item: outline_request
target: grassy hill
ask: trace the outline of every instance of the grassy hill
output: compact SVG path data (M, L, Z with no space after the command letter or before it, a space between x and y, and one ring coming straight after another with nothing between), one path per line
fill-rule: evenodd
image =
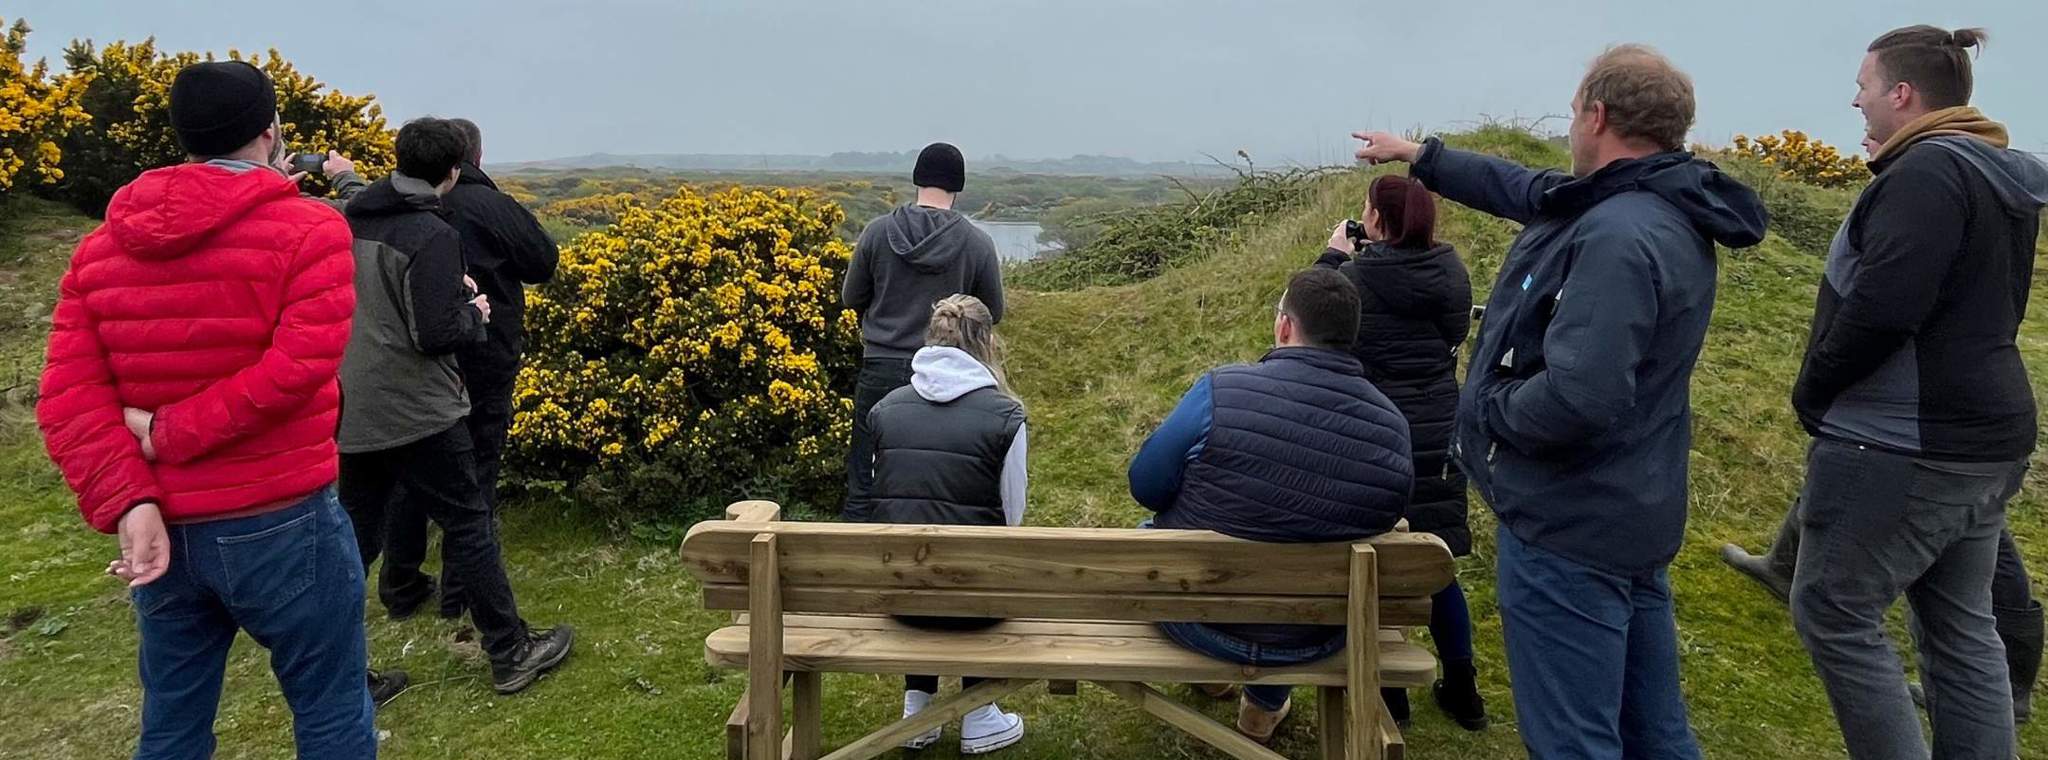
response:
M722 618L698 609L694 586L678 573L672 547L607 533L571 506L527 503L506 517L507 562L525 615L536 622L571 621L583 632L578 651L564 671L520 697L490 694L480 655L456 624L430 619L391 624L374 608L370 628L375 662L408 668L419 685L380 715L387 757L610 758L717 756L719 723L740 692L743 676L709 671L700 660L701 637ZM1698 419L1690 532L1674 571L1687 694L1709 758L1843 756L1827 703L1781 607L1719 564L1713 553L1722 541L1765 541L1798 487L1804 439L1785 402L1802 348L1823 244L1853 195L1780 184L1755 167L1737 167L1757 180L1781 225L1763 247L1724 254L1715 324L1694 387ZM1013 350L1011 370L1035 422L1031 524L1122 526L1144 516L1124 493L1123 464L1199 372L1218 363L1255 359L1269 344L1270 314L1286 275L1312 261L1336 220L1353 214L1370 175L1354 171L1325 178L1312 201L1159 278L1129 286L1017 295L1004 329ZM122 755L131 747L137 721L131 613L117 585L99 574L114 544L84 528L41 452L32 421L17 402L0 409L0 614L0 749L0 757L96 758ZM1057 698L1033 690L1006 705L1025 714L1030 736L998 757L1034 760L1061 758L1217 758L1098 691ZM0 357L34 356L40 342L35 307L48 307L53 273L87 223L46 205L0 207ZM1472 597L1485 693L1497 717L1495 729L1475 735L1459 731L1420 698L1410 739L1415 758L1519 757L1492 591L1491 542L1484 537L1459 572ZM263 652L244 641L233 655L220 726L223 758L289 757L289 712L268 680ZM828 744L848 741L896 715L900 682L884 677L838 676L827 679ZM1481 290L1489 286L1514 227L1447 205L1439 235L1463 249ZM2042 476L2037 475L2013 509L2012 522L2036 569L2048 567ZM1531 163L1560 164L1564 156L1553 146L1507 132L1483 132L1460 140ZM2038 302L2020 340L2040 387L2048 378L2048 318ZM1305 698L1276 748L1293 757L1312 756L1312 702ZM2022 757L2048 757L2048 720L2024 730ZM1491 518L1475 503L1475 535L1490 538ZM952 758L950 744L922 756Z

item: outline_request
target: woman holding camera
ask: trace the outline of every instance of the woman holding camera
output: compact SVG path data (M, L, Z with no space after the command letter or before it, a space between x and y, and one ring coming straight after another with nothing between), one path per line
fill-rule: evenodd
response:
M930 317L923 346L911 360L911 383L888 394L870 410L866 429L871 434L873 455L872 522L958 525L1015 526L1022 523L1027 482L1025 409L1009 389L1003 367L1002 346L991 310L977 297L955 294L937 302ZM990 703L964 716L960 724L960 754L979 755L1015 744L1023 738L1023 719ZM907 717L926 709L939 689L936 676L907 675L903 714ZM973 630L998 624L998 620L903 616L902 622L919 627L952 630ZM905 741L904 748L924 749L942 739L941 727ZM963 678L963 688L971 688L982 679Z
M1468 271L1452 246L1435 241L1436 199L1421 183L1407 177L1390 175L1373 180L1360 218L1337 226L1317 265L1338 270L1358 288L1361 304L1360 331L1352 352L1364 365L1366 377L1400 409L1410 425L1416 485L1407 515L1411 530L1438 535L1457 557L1471 552L1465 477L1446 458L1457 407L1456 359L1471 324L1472 297ZM1456 581L1434 596L1430 629L1443 665L1443 676L1432 689L1435 702L1462 727L1477 731L1489 723L1476 684L1469 611L1462 588ZM1383 695L1394 717L1405 724L1409 713L1406 690L1386 689Z

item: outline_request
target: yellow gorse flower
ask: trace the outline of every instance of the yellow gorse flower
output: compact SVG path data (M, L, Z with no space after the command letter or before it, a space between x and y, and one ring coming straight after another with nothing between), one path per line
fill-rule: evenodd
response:
M859 359L858 316L838 305L838 292L852 249L835 235L844 215L838 207L804 190L732 188L706 193L687 187L654 203L608 197L583 204L612 215L604 228L584 234L563 248L556 279L527 294L528 362L514 389L513 467L539 478L576 480L596 476L629 486L658 480L665 488L648 487L648 498L675 498L674 483L708 494L731 495L765 475L804 493L828 491L840 478L838 462L850 430L848 390Z
M1843 187L1868 178L1869 174L1861 156L1842 154L1839 150L1798 130L1785 130L1777 135L1766 135L1754 138L1736 134L1731 150L1738 155L1751 157L1778 170L1782 178L1823 187Z

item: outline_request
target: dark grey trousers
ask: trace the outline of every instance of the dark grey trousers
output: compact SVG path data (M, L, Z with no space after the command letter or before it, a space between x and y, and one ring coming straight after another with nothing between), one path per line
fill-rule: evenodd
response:
M2005 523L2005 503L2016 491L2025 462L1970 463L1924 460L1831 441L1817 441L1809 451L1806 483L1797 512L1800 535L1791 598L1792 618L1829 696L1851 757L1857 760L2010 760L2016 743L2005 652L1996 631L1991 589ZM1931 754L1907 688L1902 666L1885 629L1885 613L1903 595L1910 604L1910 626L1918 648L1934 736Z

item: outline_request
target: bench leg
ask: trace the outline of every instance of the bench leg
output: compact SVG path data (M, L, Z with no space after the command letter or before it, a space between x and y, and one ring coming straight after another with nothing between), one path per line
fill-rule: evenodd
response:
M791 760L818 760L822 753L822 675L816 672L799 671L792 674L794 689L793 699Z
M1323 760L1345 760L1346 723L1345 718L1345 691L1342 687L1318 687L1318 719L1319 739Z
M1035 682L1029 678L985 681L950 698L933 703L916 715L904 718L825 756L823 760L867 760L893 750L903 741L951 721L957 720L979 707L994 702Z
M1170 699L1151 687L1141 683L1113 682L1095 682L1100 686L1166 723L1222 752L1240 760L1286 760L1282 756L1246 737L1232 728L1221 725L1200 712Z

